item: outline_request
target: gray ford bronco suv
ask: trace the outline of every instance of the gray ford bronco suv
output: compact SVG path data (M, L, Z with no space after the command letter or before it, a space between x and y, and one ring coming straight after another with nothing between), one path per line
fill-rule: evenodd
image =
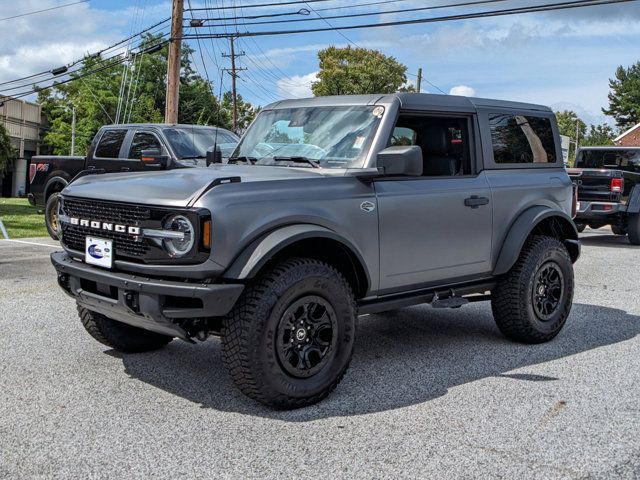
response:
M572 217L574 202L572 184L564 169L555 117L548 107L466 97L403 93L399 94L316 98L276 102L264 108L241 140L227 164L218 164L219 156L213 153L211 167L144 173L85 175L62 190L59 213L64 251L51 254L61 288L76 300L83 327L98 341L121 352L141 352L161 348L176 338L192 342L214 335L222 337L224 363L237 386L250 397L276 408L295 408L318 402L336 388L346 371L353 353L357 316L425 303L437 308L456 308L473 301L490 300L497 326L504 335L519 342L536 343L552 340L563 327L571 308L574 287L573 266L581 251Z

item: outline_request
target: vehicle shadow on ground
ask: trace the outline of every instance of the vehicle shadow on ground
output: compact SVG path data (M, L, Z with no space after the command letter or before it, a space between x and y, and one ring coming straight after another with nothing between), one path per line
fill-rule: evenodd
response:
M550 343L539 345L514 344L501 336L494 323L489 304L470 304L459 310L447 311L418 306L379 315L361 318L354 357L347 375L335 392L318 405L292 411L276 411L265 407L240 394L223 369L220 341L216 339L199 346L175 341L161 351L135 355L124 355L111 351L107 353L122 360L126 373L134 378L208 408L287 421L304 422L329 417L349 416L390 410L425 402L446 394L449 388L488 377L503 377L505 381L544 382L563 381L560 374L541 375L526 371L510 372L630 339L640 334L640 317L615 309L595 305L575 304L568 323L558 337Z
M640 249L640 246L636 246L629 243L627 236L608 234L600 234L598 235L580 236L580 240L583 246L590 246L603 247L631 249Z

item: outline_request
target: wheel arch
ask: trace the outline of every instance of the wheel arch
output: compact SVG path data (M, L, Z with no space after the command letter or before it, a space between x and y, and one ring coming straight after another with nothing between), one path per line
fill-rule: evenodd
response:
M263 235L254 241L240 253L223 275L224 279L243 280L249 280L255 277L269 265L280 258L296 256L318 259L332 265L344 275L354 291L355 297L363 297L369 291L371 284L371 278L362 256L351 243L332 230L321 226L309 224L297 224L282 227Z
M517 259L527 238L531 235L543 235L556 238L564 243L573 263L578 259L580 252L580 244L577 230L573 221L566 213L546 206L531 207L520 214L509 230L501 248L493 273L495 275L501 275L509 271Z
M69 183L69 179L66 178L60 174L52 176L48 179L44 189L44 202L46 203L51 194L62 191Z

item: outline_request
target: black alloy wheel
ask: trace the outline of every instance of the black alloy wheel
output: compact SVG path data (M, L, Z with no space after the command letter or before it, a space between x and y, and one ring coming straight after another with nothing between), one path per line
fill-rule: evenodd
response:
M532 291L534 312L539 319L544 322L548 321L553 317L559 306L562 298L564 283L564 277L561 269L558 264L553 261L549 261L541 266L536 274L536 278L534 282Z
M279 322L276 343L276 347L279 361L285 371L292 376L298 378L307 378L317 373L327 364L337 339L338 327L336 314L330 303L320 296L305 296L295 301L286 309Z
M233 381L240 390L250 397L273 408L284 409L300 408L319 402L334 390L345 374L353 353L356 329L357 307L351 286L336 268L316 259L294 257L282 259L260 274L245 290L230 313L225 317L222 331L223 359Z

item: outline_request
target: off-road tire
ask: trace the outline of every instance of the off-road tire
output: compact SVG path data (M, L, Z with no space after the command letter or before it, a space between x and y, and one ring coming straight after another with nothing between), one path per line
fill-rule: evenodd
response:
M159 349L168 344L174 338L128 325L109 318L103 315L78 306L78 313L82 323L87 332L96 340L104 345L124 353L140 353Z
M633 245L640 245L640 216L639 212L634 214L629 214L628 218L627 229L628 238L629 242Z
M57 224L57 213L58 201L59 193L52 193L47 200L44 211L45 223L48 233L52 239L57 240L59 239L59 234L56 226Z
M575 223L576 228L579 233L581 233L585 230L586 226L586 224L584 223Z
M243 293L233 309L224 320L222 332L223 354L224 363L234 383L246 395L268 406L279 409L292 409L315 404L329 395L337 386L345 374L352 356L355 337L357 309L352 291L347 281L335 268L317 260L305 258L291 258L283 261L258 277ZM287 371L278 354L279 329L290 306L311 296L319 298L328 303L334 312L335 336L327 353L328 358L320 370L306 378L299 378Z
M525 242L518 259L508 273L501 278L492 293L492 310L498 328L506 337L519 342L534 344L546 342L554 338L562 329L571 310L574 286L573 266L567 250L561 242L554 238L543 236L532 236ZM552 264L558 267L562 275L561 283L563 287L557 307L546 321L541 320L534 307L534 289L536 285L536 279L543 266Z
M611 229L614 235L623 236L624 236L627 234L627 230L624 228L617 225L611 225Z

